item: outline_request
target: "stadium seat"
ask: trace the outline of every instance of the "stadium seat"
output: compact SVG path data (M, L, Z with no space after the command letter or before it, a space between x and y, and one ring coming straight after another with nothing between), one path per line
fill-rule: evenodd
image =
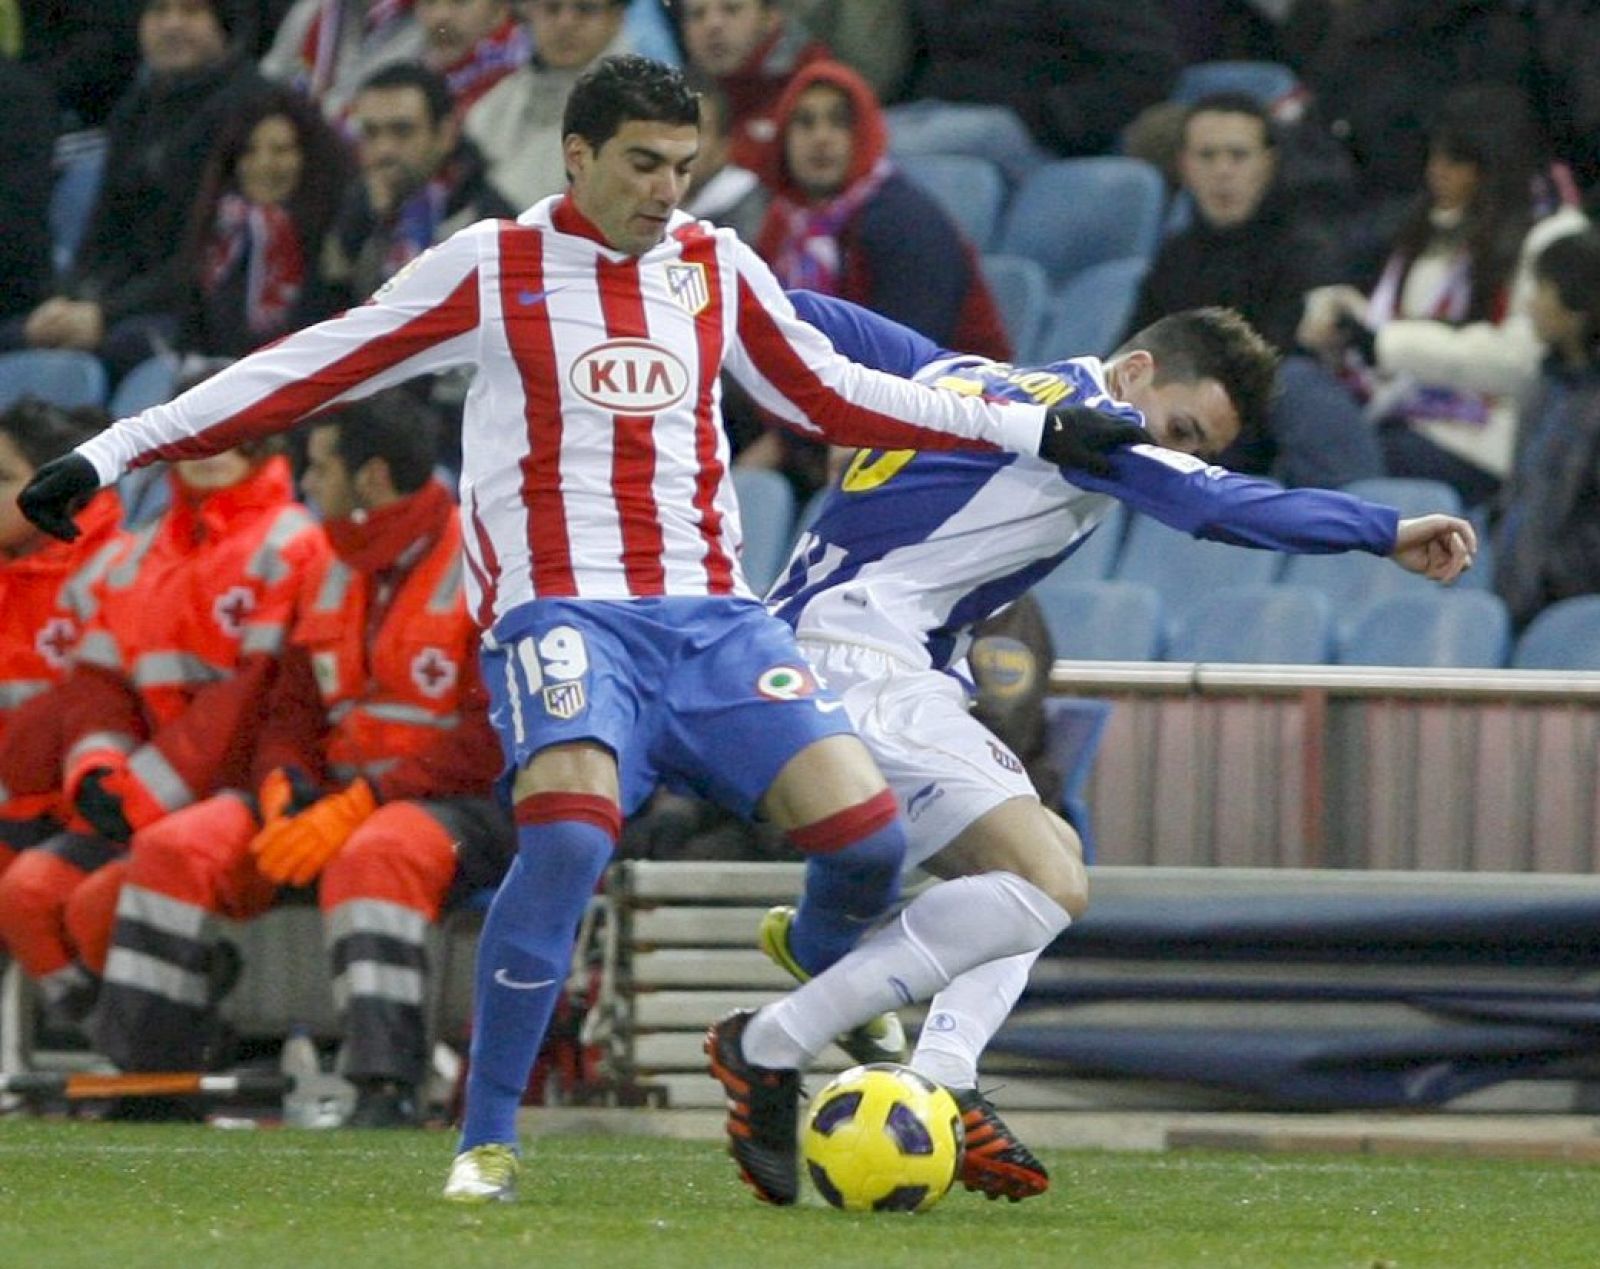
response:
M1113 575L1119 580L1137 582L1153 587L1161 598L1167 628L1163 632L1163 644L1170 640L1174 628L1200 600L1221 587L1275 582L1282 558L1271 552L1247 549L1212 541L1199 540L1166 526L1148 516L1134 514Z
M57 140L53 161L54 179L48 211L53 264L58 275L70 270L99 193L105 163L106 141L102 132L92 131L66 134Z
M138 364L123 377L112 394L108 409L113 420L136 414L151 406L169 401L174 394L176 382L176 365L173 358L157 355Z
M1042 582L1032 592L1044 615L1056 658L1070 660L1155 660L1161 645L1162 618L1160 598L1151 587L1138 583L1110 580L1092 580L1050 584Z
M998 306L1007 331L1012 340L1015 360L1023 365L1032 362L1042 345L1041 336L1048 313L1050 294L1049 282L1042 265L1033 260L1018 256L986 255L981 260L982 271Z
M1372 502L1395 507L1403 517L1414 517L1433 513L1463 515L1461 499L1454 487L1441 481L1418 478L1396 477L1376 477L1349 482L1344 491Z
M1176 623L1164 659L1178 661L1266 664L1323 664L1330 660L1333 647L1333 615L1327 597L1313 589L1277 584L1223 587L1203 597Z
M105 405L108 378L100 360L88 352L62 349L31 349L0 354L0 409L25 396L35 396L64 408Z
M1600 595L1587 595L1560 601L1540 612L1516 641L1511 662L1513 668L1534 669L1600 671Z
M1370 605L1396 595L1427 593L1435 589L1435 583L1403 569L1388 560L1360 551L1336 554L1288 556L1280 581L1319 590L1330 599L1337 626L1336 639L1342 642Z
M1491 668L1505 666L1510 646L1510 624L1507 611L1497 596L1483 591L1458 591L1434 587L1425 591L1392 595L1367 607L1339 648L1338 660L1340 664L1451 668Z
M1082 794L1113 706L1112 701L1090 698L1048 697L1042 702L1046 721L1047 753L1063 779L1059 810L1078 832L1082 843L1084 862L1093 862L1095 848L1091 814Z
M1070 276L1095 263L1132 257L1151 259L1159 242L1167 194L1162 176L1152 164L1130 157L1108 156L1050 161L1036 168L1012 197L995 247L1000 253L1027 256L1043 265L1053 287L1060 287Z
M1132 257L1089 266L1069 279L1054 296L1036 360L1045 361L1085 355L1105 357L1116 347L1125 331L1137 301L1140 283L1149 264L1143 257Z
M794 531L795 502L792 485L775 470L753 469L734 469L733 478L744 534L742 562L746 578L757 594L763 593L784 564Z
M1263 105L1269 107L1297 91L1300 82L1291 67L1278 62L1247 60L1219 60L1192 64L1182 68L1168 100L1187 105L1214 94L1224 92L1240 92L1254 97Z
M998 228L1007 191L1004 177L997 166L985 159L974 155L946 154L912 154L896 159L901 169L910 180L932 196L958 226L978 252L986 251Z

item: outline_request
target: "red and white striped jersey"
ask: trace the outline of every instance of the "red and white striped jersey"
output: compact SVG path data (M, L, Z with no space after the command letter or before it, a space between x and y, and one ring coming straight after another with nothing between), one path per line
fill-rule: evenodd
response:
M622 599L666 595L750 595L737 564L741 536L720 412L719 372L726 368L761 405L795 429L842 443L883 448L1000 448L1036 453L1043 427L1043 409L958 396L865 369L841 357L818 331L800 321L767 267L732 233L675 213L662 243L638 258L610 250L564 194L540 202L515 221L485 221L461 231L399 272L367 303L260 350L174 400L119 423L80 448L107 484L131 466L222 451L248 438L284 429L313 412L426 373L464 366L477 368L465 405L461 496L472 609L483 627L534 598Z

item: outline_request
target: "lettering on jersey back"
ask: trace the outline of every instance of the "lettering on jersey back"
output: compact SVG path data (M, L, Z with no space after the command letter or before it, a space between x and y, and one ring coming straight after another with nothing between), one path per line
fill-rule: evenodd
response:
M568 375L571 388L583 399L603 409L622 415L651 415L672 407L687 394L690 375L682 362L671 350L647 340L628 338L608 341L586 351L574 361Z

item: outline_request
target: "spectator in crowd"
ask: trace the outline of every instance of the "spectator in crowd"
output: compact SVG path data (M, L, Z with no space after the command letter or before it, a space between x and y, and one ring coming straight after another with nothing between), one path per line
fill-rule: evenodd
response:
M1004 360L1012 352L1002 319L979 269L975 252L937 202L897 170L888 156L882 112L865 81L844 65L824 59L807 64L792 80L773 111L778 133L764 174L773 197L754 245L783 285L847 298L897 320L948 346L970 347ZM739 454L741 465L774 467L789 474L802 498L823 483L826 449L774 425Z
M900 153L976 153L999 163L1015 183L1041 158L1109 153L1123 129L1144 108L1166 97L1178 70L1176 34L1163 7L1150 1L1132 4L1109 0L1022 0L999 7L948 0L913 0L915 45L906 103L889 112L894 149Z
M1548 350L1542 375L1524 413L1513 472L1502 495L1496 532L1494 584L1519 629L1550 604L1578 595L1600 593L1600 230L1591 228L1555 239L1540 252L1533 265L1534 291L1529 307L1533 328Z
M600 57L632 50L625 27L626 0L526 0L523 9L535 51L532 61L499 83L466 116L465 133L488 160L492 180L518 210L566 187L566 175L561 159L561 122L566 99L580 75Z
M0 56L15 57L42 77L56 105L43 122L65 130L100 128L106 125L109 113L131 85L140 62L140 43L136 33L143 0L27 0L18 3L18 48L0 51ZM7 121L23 122L23 116L7 114Z
M0 144L0 241L0 322L28 313L47 296L53 282L49 206L53 181L52 166L55 114L47 88L29 69L0 57L0 117L6 121Z
M1600 194L1600 79L1593 70L1600 62L1600 9L1593 0L1532 0L1525 6L1531 13L1537 68L1532 78L1536 104L1556 156L1567 163L1587 197Z
M689 214L735 230L744 241L754 241L765 217L770 197L758 174L733 162L730 155L731 120L727 98L715 81L703 76L690 76L700 99L700 144L691 173L690 192L683 209Z
M103 183L64 292L48 299L0 333L0 345L83 349L99 353L114 380L174 337L183 281L175 243L179 242L205 161L227 119L264 86L251 65L229 45L232 11L226 0L144 0L138 24L143 73L115 107L108 125L108 150Z
M759 172L767 161L767 149L777 135L774 115L777 102L797 72L810 63L830 56L829 49L786 13L779 0L687 0L682 6L682 36L690 66L717 81L728 99L731 117L730 155L736 164Z
M1515 0L1295 0L1280 32L1285 59L1312 95L1310 125L1322 129L1349 157L1354 168L1355 193L1339 232L1346 274L1365 287L1378 275L1387 252L1412 204L1416 181L1426 159L1428 127L1444 96L1463 83L1496 83L1522 92L1532 69L1529 31Z
M184 292L175 346L184 353L233 358L331 314L340 305L320 275L325 245L353 166L342 139L307 100L292 90L274 85L230 118L211 158L191 218L184 248Z
M1454 485L1468 507L1490 498L1509 469L1517 430L1515 399L1535 381L1542 352L1527 312L1531 260L1545 243L1583 222L1578 211L1535 198L1539 148L1521 95L1497 85L1461 87L1447 96L1429 130L1424 189L1415 197L1378 284L1369 296L1346 284L1316 289L1308 294L1299 341L1341 365L1349 384L1379 427L1388 474L1438 479Z
M343 120L357 91L374 73L394 63L417 62L424 54L423 29L416 19L413 0L297 0L281 22L271 48L261 60L261 72L270 79L292 86L315 100L330 120Z
M288 462L260 443L174 465L171 507L157 522L135 533L111 562L92 593L93 613L63 685L25 705L0 742L0 818L13 819L27 800L59 799L66 828L20 853L0 881L0 937L22 969L38 982L45 1002L68 1018L81 1018L93 1001L127 843L135 831L224 788L248 787L250 749L300 596L302 576L328 552L323 532L293 499Z
M5 614L4 637L0 639L0 738L25 704L46 694L66 678L75 649L92 613L91 589L107 558L121 545L121 507L115 490L101 491L87 507L81 521L86 532L73 543L62 543L39 533L21 515L14 498L38 466L60 456L103 426L106 420L98 410L68 411L34 398L23 398L0 412L0 611ZM51 792L38 799L8 799L0 826L0 873L7 867L19 849L38 844L62 828L59 799Z
M510 0L417 0L416 13L424 34L424 62L445 76L458 113L464 115L486 92L529 60L531 45L527 29L513 14Z
M357 131L361 180L352 187L337 222L323 266L329 282L342 288L353 303L365 299L411 260L463 227L480 219L515 216L515 210L487 179L484 161L477 147L463 137L444 78L418 63L401 63L377 71L354 98L352 119Z
M851 67L871 86L880 101L893 100L902 88L910 67L912 48L912 17L910 0L790 0L791 11L835 59Z
M226 792L157 821L134 835L93 1030L97 1047L124 1070L187 1070L202 1067L216 1007L204 990L216 916L248 920L270 908L283 887L316 884L344 1041L339 1069L358 1089L351 1127L402 1127L419 1122L418 1091L426 1073L427 930L451 903L499 882L513 849L513 825L489 793L501 762L476 664L477 634L463 593L460 519L447 491L432 478L432 420L405 392L393 391L328 412L312 423L305 489L322 514L335 553L302 574L300 608L255 742L259 797Z
M1274 125L1265 107L1248 94L1223 93L1196 102L1184 114L1178 160L1182 187L1192 201L1192 223L1164 241L1143 280L1128 333L1141 330L1167 314L1212 304L1236 309L1279 349L1292 349L1306 291L1337 278L1333 247L1297 214L1279 179L1279 152ZM1219 460L1224 467L1252 474L1274 474L1288 485L1335 486L1384 473L1383 458L1373 430L1360 411L1305 358L1290 358L1279 367L1279 395L1261 428L1247 428Z

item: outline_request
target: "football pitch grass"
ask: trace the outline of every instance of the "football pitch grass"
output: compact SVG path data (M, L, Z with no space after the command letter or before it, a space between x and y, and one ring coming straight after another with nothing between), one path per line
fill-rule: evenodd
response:
M221 1266L449 1269L454 1266L584 1266L778 1269L961 1265L976 1269L1199 1266L1490 1269L1600 1265L1600 1167L1458 1159L1181 1152L1164 1154L1042 1151L1056 1181L1048 1195L1020 1204L992 1203L958 1190L927 1215L846 1215L809 1201L794 1209L767 1209L748 1196L718 1144L639 1137L555 1135L533 1145L518 1202L481 1208L446 1204L437 1197L454 1145L451 1134L247 1130L0 1120L0 1265L35 1269Z

